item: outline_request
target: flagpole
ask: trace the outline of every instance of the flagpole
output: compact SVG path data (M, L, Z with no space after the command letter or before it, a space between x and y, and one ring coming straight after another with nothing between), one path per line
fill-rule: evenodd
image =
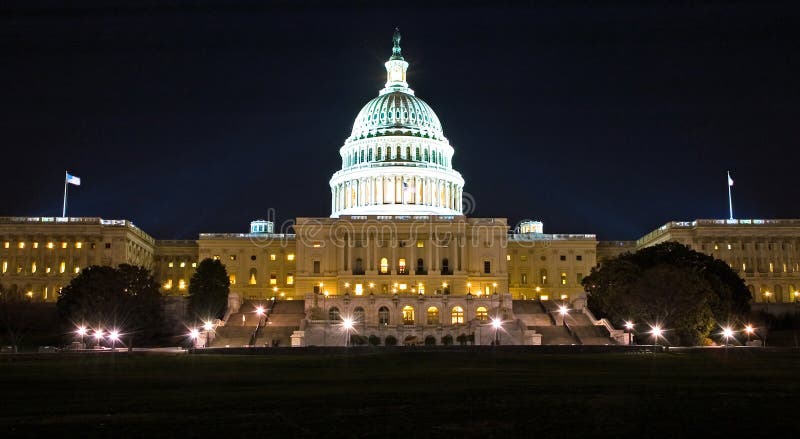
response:
M65 171L64 190L63 206L62 211L62 217L66 217L67 194L67 189L68 183L67 181L68 171Z
M727 181L729 201L729 210L730 220L733 220L732 200L731 187L732 186L730 182L731 182L730 172L728 170L727 173Z

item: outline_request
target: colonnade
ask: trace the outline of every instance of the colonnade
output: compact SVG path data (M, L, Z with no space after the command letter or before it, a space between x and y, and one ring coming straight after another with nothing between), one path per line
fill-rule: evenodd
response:
M437 178L402 175L390 175L386 176L363 177L342 182L332 187L332 212L338 212L345 209L364 206L393 204L400 205L419 205L450 209L458 211L462 211L462 186L454 182Z

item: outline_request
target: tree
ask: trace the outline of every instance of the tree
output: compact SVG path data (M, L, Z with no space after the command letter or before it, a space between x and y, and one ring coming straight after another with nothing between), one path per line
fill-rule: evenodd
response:
M621 325L626 319L634 319L642 323L660 324L669 331L664 334L671 343L696 345L702 343L716 325L732 324L743 319L749 311L750 293L743 281L725 262L692 250L679 243L667 242L632 253L626 253L606 262L599 268L593 268L591 274L582 281L588 296L588 304L591 309Z
M207 258L199 263L196 271L190 280L189 289L189 312L200 319L208 319L223 318L227 307L230 282L225 266L218 260Z
M128 334L136 334L138 338L152 338L162 327L163 322L159 286L147 269L122 263L118 268L106 266L91 266L86 268L65 287L61 290L57 303L58 314L67 331L72 332L77 325L84 325L106 329L116 329Z
M0 285L0 325L9 342L13 346L14 352L18 352L23 339L30 331L35 317L30 300L24 297L19 291L15 290L7 289Z

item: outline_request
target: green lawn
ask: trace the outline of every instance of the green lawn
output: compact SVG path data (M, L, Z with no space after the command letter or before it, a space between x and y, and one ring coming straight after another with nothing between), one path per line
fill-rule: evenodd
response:
M3 437L56 435L74 437L239 437L255 432L259 438L321 437L448 437L615 437L619 438L648 437L788 437L800 433L798 418L800 387L800 353L795 352L718 351L698 353L634 354L566 354L465 352L379 352L367 354L333 355L228 356L214 355L115 355L0 357L0 386L4 410L0 411L0 430Z

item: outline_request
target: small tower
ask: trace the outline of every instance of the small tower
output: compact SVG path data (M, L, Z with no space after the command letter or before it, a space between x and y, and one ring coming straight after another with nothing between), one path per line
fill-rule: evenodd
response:
M519 234L543 234L543 222L539 221L529 220L525 220L520 222L519 229Z
M392 55L389 60L384 64L387 72L387 81L383 90L379 94L389 93L395 91L403 91L413 95L413 91L409 89L406 80L406 74L409 64L404 59L401 54L401 49L400 44L401 36L398 28L396 28L393 37L393 44Z
M250 234L270 234L274 233L274 222L261 219L251 221L250 226Z

